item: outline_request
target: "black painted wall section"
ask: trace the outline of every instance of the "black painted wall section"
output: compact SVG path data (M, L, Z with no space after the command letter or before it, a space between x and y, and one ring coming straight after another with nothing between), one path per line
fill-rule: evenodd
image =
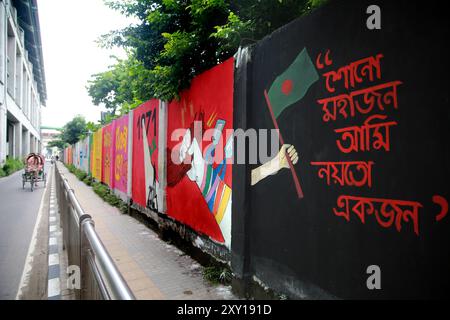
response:
M448 215L437 221L441 206L432 200L436 194L450 201L449 182L450 151L448 138L450 118L448 91L448 26L444 11L428 6L417 6L409 1L382 1L348 0L333 1L309 15L290 23L264 39L251 49L250 67L241 64L236 72L234 121L237 128L274 129L264 94L275 80L292 62L305 47L319 76L302 98L283 111L277 120L284 142L295 146L301 160L294 166L305 197L298 198L290 170L284 169L250 187L251 171L260 165L235 165L233 175L232 265L238 277L247 280L254 276L268 286L293 298L434 298L447 296L450 283L450 219ZM324 122L322 107L318 100L387 83L400 80L397 90L398 107L386 106L383 110L375 109L370 113L345 118L339 113L335 121ZM335 214L333 208L339 209L337 199L343 195L365 198L402 200L421 204L418 210L418 236L411 221L400 221L401 231L397 230L395 222L388 227L383 227L373 212L366 212L364 224L350 207L349 220ZM369 117L376 114L397 125L390 127L390 152L384 149L346 153L340 151L336 142L340 136L334 130L363 124ZM359 187L328 183L317 175L320 168L310 162L372 161L372 184ZM335 83L336 91L332 93L326 90L324 73L381 53L381 77L355 84L354 88L345 88L340 80ZM368 30L366 8L373 3L381 8L382 30ZM378 265L381 270L381 290L369 290L365 282L369 276L365 271L369 265ZM321 52L322 61L328 49L332 64L319 70L315 60Z
M249 254L250 236L248 229L250 222L251 214L249 186L250 180L247 169L245 164L238 164L235 156L235 163L233 167L233 185L237 184L239 192L233 195L232 210L232 232L231 255L231 263L235 277L239 280L236 286L240 288L236 291L244 296L247 284L250 276L249 271L250 258ZM233 122L235 127L243 130L247 130L248 114L249 110L247 107L251 104L251 100L249 76L251 76L251 47L238 51L235 58L234 89L234 106L239 106L238 112L233 112ZM237 140L235 141L234 150L238 150ZM244 153L248 154L248 144Z

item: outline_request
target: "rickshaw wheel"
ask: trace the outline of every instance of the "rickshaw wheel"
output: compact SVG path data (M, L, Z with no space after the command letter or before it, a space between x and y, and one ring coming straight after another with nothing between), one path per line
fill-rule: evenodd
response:
M31 180L31 190L33 193L34 189L34 183L35 185L34 177L32 177Z

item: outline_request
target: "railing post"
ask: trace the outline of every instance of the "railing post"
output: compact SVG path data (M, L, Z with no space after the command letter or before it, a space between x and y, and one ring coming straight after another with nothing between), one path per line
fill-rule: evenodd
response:
M88 289L89 289L87 276L89 272L89 264L88 260L89 250L89 245L88 241L84 232L84 223L92 222L93 224L91 217L86 214L79 218L79 234L80 244L80 266L81 282L80 280L81 285L80 296L81 300L90 300L90 295Z
M79 267L80 273L80 290L75 290L76 298L83 300L111 299L132 300L135 298L97 234L95 230L94 222L89 214L85 214L68 183L67 179L64 178L56 167L57 174L58 204L60 208L61 220L61 224L63 228L63 242L67 252L69 265L75 265Z

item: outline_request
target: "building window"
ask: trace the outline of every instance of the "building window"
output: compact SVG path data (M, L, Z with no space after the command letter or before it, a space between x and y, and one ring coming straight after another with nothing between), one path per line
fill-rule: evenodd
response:
M4 83L5 61L4 53L5 45L5 41L6 33L5 28L6 14L5 9L3 1L1 4L0 2L0 83Z

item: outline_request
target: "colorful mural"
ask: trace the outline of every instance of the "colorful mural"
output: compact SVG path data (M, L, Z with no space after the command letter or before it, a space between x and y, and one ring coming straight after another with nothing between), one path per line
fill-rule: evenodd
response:
M214 240L224 244L229 247L231 242L232 167L228 160L232 158L232 138L226 134L227 129L233 129L233 74L234 60L230 59L193 79L190 89L182 92L180 101L172 101L169 105L168 115L167 158L167 214L175 219L188 225L198 232L208 235Z
M444 26L444 20L433 20L433 26L413 24L423 16L423 11L408 5L406 1L380 1L385 21L396 21L389 24L389 31L371 33L361 24L361 15L372 2L364 0L332 1L312 15L295 21L281 28L254 46L236 71L235 88L240 91L235 97L235 111L240 126L262 130L278 129L281 150L269 162L262 158L257 165L235 166L233 220L246 222L233 237L233 256L245 252L239 264L247 267L241 273L256 277L268 286L280 288L291 297L300 298L326 297L376 299L418 298L443 296L450 278L448 273L436 271L449 269L448 188L448 143L447 138L449 112L446 74L440 71L447 61L441 40L446 34L433 32ZM373 264L381 267L383 290L368 290L366 269ZM433 52L433 59L424 60L422 54L413 48L427 47L427 52Z
M101 128L93 134L92 149L91 165L92 169L92 175L96 180L101 181L102 181L102 148L103 132L102 128Z
M89 172L89 160L90 156L89 147L90 139L91 138L87 137L85 139L80 142L80 147L79 151L80 159L80 169L84 171L85 172Z
M73 164L73 148L72 146L68 146L70 147L66 148L65 159L66 163L70 165Z
M79 151L78 153L79 147L79 142L73 145L72 146L72 165L73 165L78 168L79 168Z
M113 189L113 179L112 181L113 174L114 162L113 151L113 147L115 138L114 131L115 133L114 127L115 129L115 122L113 122L103 127L102 157L102 177L101 181L109 186Z
M266 100L267 106L274 128L278 130L278 136L282 146L280 151L276 157L267 163L253 170L251 174L252 179L250 184L254 185L266 177L274 175L282 168L289 168L291 172L298 197L303 199L303 193L298 176L293 166L298 162L298 155L294 146L285 143L281 132L279 128L277 120L283 111L302 99L311 87L319 78L317 71L316 71L306 48L303 48L288 68L281 73L274 81L270 87L269 91L264 90L264 95Z
M85 171L90 175L92 176L92 169L93 149L93 136L91 133L88 138L88 148L87 153L89 154L88 159L88 164L87 162L88 169Z
M64 150L64 161L91 172L94 178L131 197L131 204L161 213L213 241L201 248L230 259L236 281L243 280L243 291L252 277L290 298L367 299L441 298L447 294L450 278L448 206L449 146L447 137L449 116L446 66L448 62L444 39L448 37L447 19L426 6L416 9L404 0L394 1L380 0L387 32L368 30L362 17L371 1L367 0L332 1L306 17L295 20L252 46L238 52L239 64L230 59L194 78L189 89L180 93L180 99L164 104L152 99L82 141ZM233 150L232 128L274 131L278 145L270 157L262 157L255 163L232 166ZM369 269L377 265L382 273L383 290L368 288ZM425 16L433 17L432 23L418 23ZM167 129L166 136L159 136L159 129ZM434 58L426 58L421 47ZM158 150L167 141L166 150ZM262 150L259 139L257 153Z
M130 116L126 115L114 121L115 130L114 135L113 155L114 159L113 176L113 188L123 193L127 193L128 166L128 127L129 117Z
M145 103L133 110L133 139L132 176L132 201L142 206L158 212L161 207L162 198L158 180L158 118L159 100L154 99Z

